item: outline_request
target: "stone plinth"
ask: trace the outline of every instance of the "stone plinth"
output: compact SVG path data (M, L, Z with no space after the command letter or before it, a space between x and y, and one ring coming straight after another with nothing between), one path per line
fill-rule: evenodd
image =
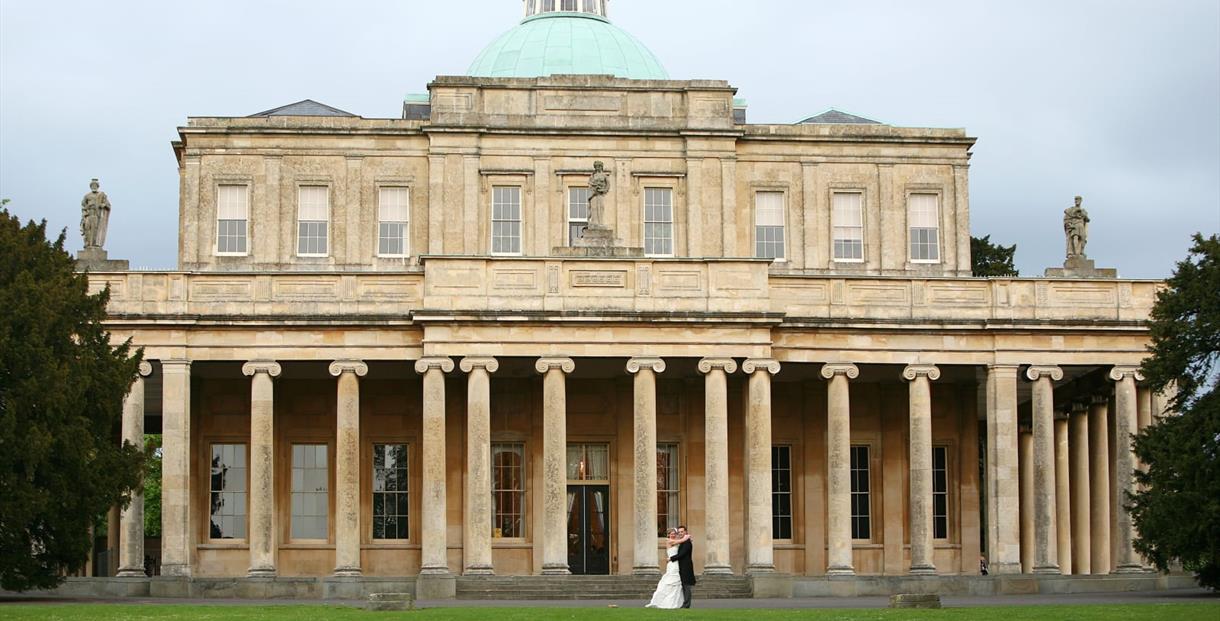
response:
M365 610L371 611L384 612L406 611L414 609L414 596L409 593L375 593L369 595Z
M109 260L107 251L101 248L87 248L77 252L76 258L78 271L88 270L92 272L113 272L126 271L130 269L128 260Z
M1065 262L1062 268L1048 268L1045 272L1045 278L1081 278L1104 279L1118 279L1118 269L1108 268L1097 268L1094 261L1085 257L1069 257Z
M941 603L940 596L935 594L898 594L890 596L890 608L940 609L942 607Z

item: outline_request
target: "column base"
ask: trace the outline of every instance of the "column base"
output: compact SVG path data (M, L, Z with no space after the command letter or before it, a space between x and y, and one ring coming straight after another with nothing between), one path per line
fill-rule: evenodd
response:
M756 565L748 565L746 569L746 575L766 575L775 573L775 569L774 565L768 565L758 564Z
M657 576L661 573L657 567L634 567L632 570L632 576Z
M252 568L248 570L247 577L250 578L273 578L277 577L277 570L274 568Z
M447 569L443 569L443 573L437 573L427 574L421 573L416 582L416 600L452 600L456 598L456 578L449 573ZM433 568L434 572L442 568Z
M362 577L363 573L361 568L357 567L342 567L340 568L336 568L333 575L336 577L355 578Z
M142 567L137 569L131 568L120 568L116 575L119 578L146 578L147 576L143 568Z
M1062 575L1062 572L1058 565L1048 565L1046 566L1035 566L1032 573L1036 575Z
M1111 573L1116 574L1136 574L1145 573L1145 569L1139 565L1120 565Z
M542 571L542 575L554 576L555 575L571 575L570 569L567 564L544 564Z
M907 574L917 576L933 576L937 575L936 569L934 565L928 564L924 565L912 566Z
M717 566L705 566L703 574L704 576L713 575L734 575L731 566Z
M468 576L495 576L493 567L489 565L475 565L464 568L463 575Z
M850 566L842 567L844 566L832 566L827 569L826 575L832 577L850 577L855 576L854 568Z
M420 576L431 576L444 577L452 575L447 566L423 566L420 571Z

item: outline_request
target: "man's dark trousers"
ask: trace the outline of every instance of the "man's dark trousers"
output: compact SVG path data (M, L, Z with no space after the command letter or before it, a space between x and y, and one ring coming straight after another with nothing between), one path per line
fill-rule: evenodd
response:
M682 587L683 598L683 603L682 608L688 609L691 607L692 593L692 585L688 585L684 584Z

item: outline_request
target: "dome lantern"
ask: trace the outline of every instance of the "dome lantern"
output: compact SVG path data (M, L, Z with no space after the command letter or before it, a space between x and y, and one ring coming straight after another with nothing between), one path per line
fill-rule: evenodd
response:
M621 78L645 80L668 80L668 74L657 58L644 44L624 30L611 23L607 16L607 0L523 0L525 17L516 27L500 36L483 50L470 66L467 75L474 77L503 78L532 78L556 75L606 75Z

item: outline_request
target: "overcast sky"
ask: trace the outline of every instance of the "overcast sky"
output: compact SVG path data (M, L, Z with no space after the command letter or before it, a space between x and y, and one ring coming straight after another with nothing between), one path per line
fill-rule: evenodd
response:
M1062 210L1080 193L1093 220L1088 254L1102 267L1117 267L1125 278L1162 278L1184 257L1192 232L1220 232L1220 0L665 0L611 0L610 18L652 48L674 79L724 78L749 100L751 123L791 123L832 107L899 126L963 127L978 140L971 167L972 231L1018 247L1018 266L1026 277L1063 262ZM79 204L91 177L99 177L114 206L107 246L112 258L127 258L138 268L176 268L178 175L170 144L188 116L243 116L308 97L366 117L397 117L403 94L422 93L435 75L462 74L484 45L521 19L520 0L349 0L345 2L222 0L189 3L160 0L0 0L0 197L11 198L10 210L22 218L46 218L53 229L69 228L69 248L79 249Z

